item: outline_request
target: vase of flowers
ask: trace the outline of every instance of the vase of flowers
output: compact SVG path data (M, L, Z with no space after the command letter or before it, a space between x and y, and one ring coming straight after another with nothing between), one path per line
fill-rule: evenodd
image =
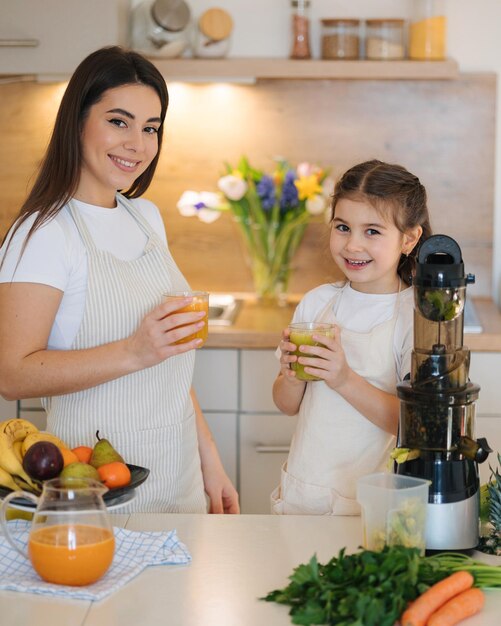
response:
M326 214L333 185L326 170L308 163L302 163L295 168L291 167L286 160L279 159L274 172L268 174L251 166L247 158L242 157L236 168L226 164L226 172L217 182L219 193L186 191L182 195L177 205L182 215L189 216L197 215L203 222L211 222L218 218L222 211L230 210L238 226L248 252L254 287L257 297L261 300L285 305L291 268L291 261L302 239L307 226L313 218L321 219Z

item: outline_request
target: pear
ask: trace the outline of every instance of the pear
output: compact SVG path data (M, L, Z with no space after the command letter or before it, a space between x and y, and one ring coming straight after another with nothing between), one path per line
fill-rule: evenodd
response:
M96 468L86 463L80 462L73 462L64 467L59 476L59 478L63 479L68 478L89 478L101 482L99 474Z
M110 442L106 439L100 439L99 435L99 431L96 431L96 436L98 440L93 449L89 462L94 468L98 468L106 464L118 461L124 463L125 462L121 455L115 450Z

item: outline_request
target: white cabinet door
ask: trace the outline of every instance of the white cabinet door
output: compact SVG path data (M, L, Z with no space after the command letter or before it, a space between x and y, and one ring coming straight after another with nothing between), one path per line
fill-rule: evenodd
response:
M119 43L120 0L0 0L0 74L13 74L70 75L83 58L100 47Z
M238 445L237 434L237 417L236 413L217 413L205 412L204 414L217 446L220 457L226 472L235 487L237 487L237 449Z
M278 414L248 414L240 416L240 500L242 513L267 514L271 512L270 501L270 495L274 488L279 484L281 467L287 458L290 442L296 426L297 418Z
M198 399L203 411L236 411L238 407L238 350L212 349L203 349L196 352L196 357L193 384Z
M274 381L279 372L279 362L275 355L275 350L242 350L241 359L242 359L241 366L242 370L241 379L242 390L241 407L243 411L263 411L272 412L277 410L272 397L272 389Z

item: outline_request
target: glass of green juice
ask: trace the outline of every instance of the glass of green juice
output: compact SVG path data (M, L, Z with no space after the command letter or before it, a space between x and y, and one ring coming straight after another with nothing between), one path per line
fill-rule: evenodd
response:
M314 359L314 357L303 352L300 352L299 348L301 345L322 346L322 342L313 340L313 335L333 338L334 334L334 325L329 323L315 322L302 322L300 323L293 323L289 324L290 337L289 338L290 342L296 345L296 349L292 354L298 356L306 356ZM304 371L305 366L296 361L291 364L291 369L296 372L296 378L305 381L316 381L321 379Z

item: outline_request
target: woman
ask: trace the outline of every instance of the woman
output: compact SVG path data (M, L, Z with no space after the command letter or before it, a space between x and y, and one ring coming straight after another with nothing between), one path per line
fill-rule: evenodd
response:
M114 46L93 52L78 66L63 96L48 149L33 187L0 251L0 393L7 399L40 397L47 412L47 428L71 445L92 444L92 434L99 429L128 462L150 468L150 478L138 489L133 508L141 511L206 512L204 489L210 501L210 512L239 513L238 496L225 473L212 438L191 388L195 351L201 340L175 344L203 326L203 313L176 313L176 309L190 302L163 302L163 292L188 289L187 283L170 255L160 214L155 205L139 197L149 188L158 161L168 100L166 85L158 70L140 55Z

